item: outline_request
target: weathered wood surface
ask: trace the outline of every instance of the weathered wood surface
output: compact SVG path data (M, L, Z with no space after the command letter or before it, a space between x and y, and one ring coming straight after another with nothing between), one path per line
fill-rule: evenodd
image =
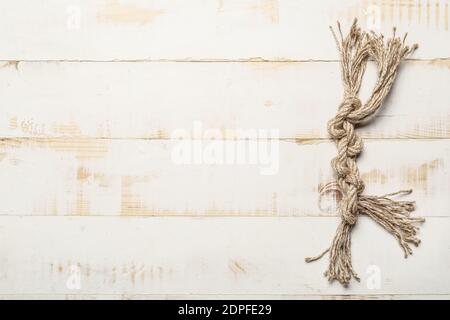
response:
M125 298L135 295L225 295L233 297L244 295L268 296L273 295L306 295L319 297L340 294L370 296L395 294L448 295L450 258L449 218L429 218L421 231L424 241L411 257L405 260L401 249L394 238L368 219L362 218L354 230L352 254L355 268L361 277L361 283L354 282L349 289L328 283L321 273L326 267L326 259L308 265L303 260L306 255L316 254L328 245L337 223L336 218L242 218L177 218L57 217L0 217L0 236L2 265L0 294L6 297L10 294L63 296L68 295L121 295ZM75 273L81 282L70 282Z
M148 215L295 216L334 215L335 194L319 196L318 189L333 179L330 161L337 153L332 142L308 142L301 144L285 141L274 141L266 146L270 153L262 153L264 160L250 164L248 155L245 165L235 162L228 164L207 163L208 158L202 158L203 163L178 163L175 151L180 142L173 140L46 139L22 139L4 140L0 149L2 157L0 175L0 214L15 215ZM417 213L426 216L449 216L449 182L450 146L447 139L439 140L372 140L367 142L365 150L359 162L362 176L367 185L366 192L370 194L384 194L403 189L414 188L414 194L408 197L417 201L418 205ZM208 147L217 142L199 140L201 151L205 154ZM268 141L259 141L258 150L266 150L260 145ZM232 142L232 147L237 150L237 144L246 141ZM197 147L191 144L191 152Z
M359 18L362 25L388 34L392 33L392 26L396 25L401 33L411 31L410 41L420 42L422 47L414 57L429 59L450 57L448 0L350 0L345 1L325 0L318 1L304 0L253 0L244 2L237 0L216 0L207 2L200 0L145 1L141 0L88 0L75 2L71 0L2 1L0 9L3 14L0 20L1 60L164 60L168 59L185 60L239 60L259 59L282 60L320 60L337 59L335 47L328 26L340 19L347 28L355 16Z
M335 114L342 97L342 88L338 63L180 63L173 62L147 63L37 63L20 62L0 69L0 86L2 101L2 116L0 120L0 136L17 137L61 137L142 138L170 138L176 129L192 130L194 121L200 121L205 129L231 130L244 129L277 129L281 138L327 138L326 123ZM394 88L395 93L388 98L377 120L362 128L361 132L365 137L380 138L450 138L450 92L447 87L450 82L450 62L407 62L403 67ZM362 91L362 96L367 98L375 79L375 68L371 64Z
M143 1L95 0L74 2L68 0L0 1L0 298L135 299L174 298L248 298L345 299L450 298L449 178L450 150L450 57L448 0L423 0L307 1L285 0ZM420 48L403 66L392 92L375 121L358 129L367 141L359 163L367 194L383 194L412 187L415 193L404 198L418 201L415 214L428 218L419 235L424 241L411 258L405 261L396 240L367 218L359 219L352 246L353 262L363 281L345 289L322 278L327 259L308 266L302 259L326 249L337 225L336 194L319 195L319 188L334 178L328 162L337 153L326 132L326 121L336 113L342 94L337 51L328 27L339 19L346 30L356 15L362 26L389 34L395 24L399 33L410 31L409 42L419 42ZM191 142L206 148L210 144L223 141L234 147L249 136L239 130L279 130L275 136L250 136L248 143L258 142L273 148L275 157L267 159L279 170L269 176L260 173L268 164L176 164L173 157L179 131L185 129ZM375 69L371 63L363 87L363 97L367 97L374 82ZM66 285L73 272L80 276L80 288ZM201 123L204 130L194 134L195 123Z

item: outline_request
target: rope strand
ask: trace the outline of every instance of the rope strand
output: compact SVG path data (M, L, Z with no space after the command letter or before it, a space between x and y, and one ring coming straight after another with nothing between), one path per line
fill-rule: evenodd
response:
M410 244L418 245L420 241L416 236L418 229L414 224L420 222L424 222L424 218L411 218L410 213L415 209L414 202L406 201L394 201L388 197L399 195L409 194L413 190L403 190L381 196L363 196L364 184L360 176L356 161L363 148L362 138L355 132L355 126L372 117L379 109L389 92L396 77L401 61L414 51L418 46L409 47L405 45L406 35L401 39L395 36L396 29L393 30L393 37L385 41L382 35L360 31L356 18L348 34L344 39L339 21L337 25L340 37L338 37L332 27L330 27L341 57L341 70L344 87L344 97L335 117L328 122L328 131L331 137L336 143L338 154L330 163L337 177L337 181L326 185L326 191L339 190L342 196L339 205L339 213L342 219L330 247L318 256L306 258L306 262L316 261L328 253L330 257L328 269L325 274L329 281L338 280L342 285L347 286L353 278L360 281L352 266L351 259L351 233L359 214L364 214L370 217L394 236L402 247L406 257L413 253ZM367 102L363 105L358 96L366 66L369 59L373 59L377 63L378 73L378 78L372 93Z

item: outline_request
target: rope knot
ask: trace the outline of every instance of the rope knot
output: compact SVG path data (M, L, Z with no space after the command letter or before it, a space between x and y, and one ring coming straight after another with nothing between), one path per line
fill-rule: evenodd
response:
M354 210L349 200L350 199L345 199L342 199L339 205L339 209L341 216L342 220L346 222L347 224L352 226L356 224L358 216L357 210Z
M342 220L344 220L347 224L352 226L356 224L357 220L357 215L347 212L342 215Z
M355 95L346 94L339 108L337 115L328 122L328 131L331 137L337 140L342 138L347 135L348 128L343 128L346 122L353 125L350 121L350 116L354 111L359 110L362 106L361 100Z
M341 105L340 109L343 109L348 110L348 113L359 109L362 107L362 103L360 99L357 96L353 95L346 95Z

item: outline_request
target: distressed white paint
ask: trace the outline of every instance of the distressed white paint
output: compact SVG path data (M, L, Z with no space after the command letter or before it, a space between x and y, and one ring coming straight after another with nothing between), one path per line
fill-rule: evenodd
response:
M347 29L354 17L359 17L363 26L375 27L373 18L380 17L379 30L387 34L391 34L393 25L397 25L400 33L410 31L410 42L420 42L421 47L415 58L450 58L447 0L396 1L392 0L361 1L357 0L336 1L332 0L313 1L309 0L253 0L249 1L229 0L204 1L200 0L154 0L150 2L142 0L32 0L1 1L0 37L1 41L0 60L120 60L153 59L204 60L228 59L232 60L258 58L280 60L337 59L335 45L328 27L340 19Z
M42 0L1 1L0 7L0 162L0 298L58 298L81 299L112 298L325 298L450 298L449 182L449 61L448 0L412 1L338 1L252 0L247 2L226 0L204 1ZM359 163L368 194L381 194L411 187L416 191L406 198L418 201L416 214L428 217L419 236L424 240L414 255L404 262L397 241L368 219L362 217L355 230L352 251L355 267L363 280L347 289L329 283L321 276L327 260L308 265L303 262L304 256L316 254L328 246L338 220L334 215L332 195L324 196L319 209L318 187L333 178L329 163L336 148L326 140L325 122L334 115L342 94L336 48L327 26L341 19L346 30L355 15L366 28L379 13L381 31L387 33L396 24L401 32L410 31L410 42L420 42L420 48L402 68L398 79L377 120L359 130L368 142ZM255 165L195 166L174 165L169 154L177 141L169 138L176 129L191 129L195 119L212 129L278 129L281 136L278 174L264 177ZM368 285L369 270L380 270L380 288ZM375 71L371 65L362 92L367 98ZM72 269L80 273L80 283L66 284Z
M361 283L354 282L348 290L337 284L330 284L321 275L326 266L326 258L313 264L306 264L303 257L320 252L327 247L338 222L335 218L178 218L54 217L0 217L0 236L2 264L0 294L5 295L17 293L28 294L66 295L87 294L132 296L136 294L161 295L169 294L178 295L200 294L207 295L329 295L342 294L353 295L398 294L447 295L450 282L448 271L450 266L449 241L449 218L429 218L419 235L425 239L412 256L405 260L401 249L395 239L367 218L362 218L354 230L352 252L354 266L361 278ZM65 285L74 267L79 273L80 289L70 289ZM379 289L370 285L375 266L380 280Z
M173 62L153 63L34 63L25 62L0 69L0 86L3 102L0 123L0 136L43 137L76 136L128 138L170 138L176 129L192 130L194 121L200 121L205 129L277 129L282 138L327 138L326 123L334 115L342 97L342 88L338 63L182 63ZM378 115L379 119L362 128L361 132L365 137L380 138L434 138L450 138L450 92L447 87L450 82L450 63L406 62L403 67L394 88L396 93L390 96ZM375 81L375 68L371 63L362 90L362 96L367 98Z
M0 173L1 213L11 215L202 215L313 216L334 214L332 194L321 198L321 210L318 203L319 199L318 188L333 179L330 161L336 154L335 146L329 142L298 144L291 142L279 142L278 152L273 144L273 167L270 162L253 164L178 164L174 161L173 152L179 142L164 140L82 140L11 140L0 149L3 154ZM450 145L447 140L380 140L367 142L365 151L359 162L362 176L367 184L366 193L371 194L386 194L402 189L414 188L415 193L407 198L418 201L418 214L426 216L449 216L449 183ZM278 167L274 175L262 175L261 168ZM213 141L201 141L203 152Z

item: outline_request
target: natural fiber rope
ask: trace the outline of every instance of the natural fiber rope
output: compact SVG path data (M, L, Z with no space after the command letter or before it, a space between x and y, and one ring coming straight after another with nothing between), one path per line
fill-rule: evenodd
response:
M409 215L414 209L414 202L404 201L395 201L388 198L396 195L412 193L411 189L377 197L362 195L364 184L360 176L356 161L363 148L362 138L355 132L355 126L372 116L381 106L389 92L396 77L400 62L417 48L416 44L411 47L405 45L406 34L403 39L396 37L394 28L393 37L385 42L382 35L361 31L355 19L348 35L344 38L338 22L339 38L330 26L341 56L341 69L344 86L344 97L336 116L328 122L328 132L337 145L338 155L332 160L331 165L337 177L337 181L329 184L327 190L339 190L343 197L339 203L339 212L342 219L330 247L317 257L305 258L306 262L311 262L319 259L329 252L330 257L329 266L325 274L330 281L337 280L346 287L352 278L359 279L352 266L351 259L351 232L357 220L359 214L366 214L396 237L404 251L406 257L412 253L410 244L418 245L421 241L416 238L417 228L414 224L418 222L423 222L424 218L414 218ZM378 68L378 78L372 94L366 103L362 104L358 96L366 66L369 59L374 60Z

